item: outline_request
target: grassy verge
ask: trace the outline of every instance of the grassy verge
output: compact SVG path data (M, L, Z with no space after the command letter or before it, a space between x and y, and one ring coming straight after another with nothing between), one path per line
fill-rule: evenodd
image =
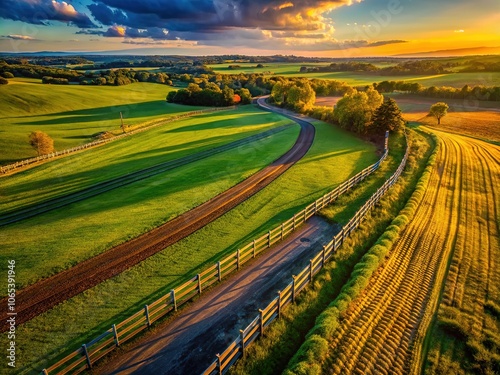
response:
M7 164L11 162L36 156L36 152L28 144L28 133L37 130L43 131L53 138L56 151L86 143L92 140L95 134L106 131L118 131L120 127L120 111L126 125L133 125L179 113L193 111L202 107L183 106L164 102L166 95L175 88L164 85L149 83L136 83L125 86L116 86L44 85L39 80L27 79L11 79L8 85L1 85L0 90L0 131L3 135L0 139L0 164Z
M218 154L73 204L2 228L0 235L0 244L3 250L0 256L0 261L5 262L14 254L19 265L17 272L18 289L72 266L131 238L136 237L221 193L272 162L289 149L296 140L299 130L299 125L290 125L290 128L263 140L255 141L248 145ZM131 139L78 155L77 162L61 159L11 177L5 187L6 200L16 203L37 200L41 196L48 196L86 186L101 179L108 179L148 165L198 151L196 145L204 149L220 143L241 138L290 121L276 115L250 108L242 111L188 120L176 125L173 130L154 131L148 135L139 135L137 140ZM234 121L241 122L240 133L232 125ZM39 192L31 199L33 190ZM58 173L63 173L61 179L57 179Z
M30 373L40 370L62 354L75 349L110 326L135 312L145 304L159 297L183 280L196 274L204 267L227 254L286 219L323 194L376 160L374 147L342 131L320 122L316 122L317 136L312 148L304 158L269 186L230 212L194 234L119 275L71 299L21 326L17 330L19 339L17 343L20 373Z
M335 315L324 312L335 298L340 301L339 296L347 296L340 291L348 281L356 265L365 254L369 246L373 245L402 208L417 184L418 178L423 172L430 153L430 139L414 132L410 132L411 151L407 168L400 179L371 213L334 256L332 260L317 277L312 286L299 296L298 303L292 305L282 313L284 318L267 328L265 337L248 349L246 360L240 362L231 370L231 374L274 374L283 372L291 358L291 366L297 365L297 373L314 373L307 363L316 359L316 354L325 350L324 339L317 334L326 335L333 333ZM404 153L404 145L400 138L391 139L391 152L389 158L389 169L379 171L351 193L352 205L357 206L349 209L354 211L363 203L359 196L368 195L384 182L387 174L392 174ZM349 216L343 207L351 205L348 195L335 203L341 208L330 208L324 212L325 216L337 222L345 222ZM343 300L340 309L346 309L349 300ZM301 346L307 335L309 339ZM319 370L317 363L314 369ZM353 203L359 198L359 203ZM302 361L306 360L305 367ZM312 333L308 334L312 328Z

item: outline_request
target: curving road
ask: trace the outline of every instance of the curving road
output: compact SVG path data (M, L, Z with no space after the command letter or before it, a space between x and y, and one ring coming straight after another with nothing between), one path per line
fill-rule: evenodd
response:
M309 122L290 115L284 115L299 124L301 129L298 139L289 151L265 168L238 184L201 205L183 214L161 226L132 240L117 246L101 254L80 263L73 267L18 291L16 298L17 324L21 324L50 309L56 305L118 274L193 233L229 211L268 185L282 174L303 157L312 145L315 133L315 129ZM2 311L0 318L4 322L0 331L6 331L8 327L6 311ZM259 99L258 104L265 110L277 111L264 103L264 99ZM7 304L6 297L0 303Z

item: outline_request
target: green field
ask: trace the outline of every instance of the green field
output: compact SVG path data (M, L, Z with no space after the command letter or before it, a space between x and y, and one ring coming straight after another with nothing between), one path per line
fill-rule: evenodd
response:
M6 261L9 254L16 254L16 258L22 266L18 268L19 287L22 287L67 268L126 240L137 236L204 202L254 173L276 159L291 147L298 135L299 127L295 123L289 129L262 140L216 155L65 207L3 228L0 233L1 259ZM111 179L150 166L244 138L271 128L293 122L277 115L248 106L237 110L207 114L172 123L93 149L45 164L3 179L2 196L0 200L0 211L5 212L30 204L40 203L48 199L87 187L101 181Z
M318 122L315 143L304 159L265 189L230 212L194 234L119 275L69 300L18 328L19 364L27 372L34 369L39 370L63 351L74 349L112 324L123 319L140 308L143 304L160 296L184 279L198 273L205 265L211 264L221 257L292 216L296 212L312 201L376 160L373 146L329 125ZM71 219L67 212L59 215L54 213L46 215L47 224L39 222L37 225L49 225L52 232L60 228L56 221ZM104 226L109 232L117 222L116 213L107 211L105 206L98 209L107 213L111 221ZM228 173L235 168L234 162L226 168L221 159L216 162ZM94 213L90 212L80 217L80 224L84 225ZM162 197L155 197L154 203L149 201L150 207L164 206L156 202ZM190 191L192 195L206 189L204 185ZM31 223L24 228L24 235L36 225ZM141 216L136 216L131 225L136 225ZM273 140L272 147L280 143ZM211 174L204 169L205 175ZM81 210L72 214L80 214Z
M429 76L421 75L412 75L390 76L359 72L328 72L300 73L300 66L312 67L317 66L326 66L326 63L306 63L302 64L296 63L274 63L264 64L264 68L256 68L256 63L233 63L231 64L215 64L210 66L216 73L225 74L252 73L264 73L266 76L279 75L290 77L305 77L311 79L315 78L342 81L353 86L363 86L382 81L403 81L418 82L425 86L448 86L460 88L467 84L471 86L479 85L490 86L500 86L500 72L488 73L457 73L434 75ZM229 69L228 65L239 65L242 69Z
M135 83L124 86L44 85L39 80L16 78L10 80L8 85L0 85L0 135L0 164L5 164L17 160L36 156L36 151L28 144L28 136L32 131L41 130L53 138L56 151L91 142L96 134L106 131L120 132L120 112L122 112L126 126L170 116L174 114L196 110L201 107L184 106L165 102L166 94L175 89L169 86L151 83Z

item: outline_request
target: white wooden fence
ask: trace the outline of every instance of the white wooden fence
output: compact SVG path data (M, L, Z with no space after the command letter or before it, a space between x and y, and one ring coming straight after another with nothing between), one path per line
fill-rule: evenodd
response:
M238 359L244 355L246 348L264 333L266 327L279 318L282 311L290 304L294 302L296 297L308 284L312 282L314 276L319 272L334 253L342 244L352 231L358 227L365 216L375 205L387 191L397 180L401 174L406 164L409 152L408 145L405 154L397 170L371 197L355 214L334 238L318 253L310 260L309 265L304 268L297 276L293 276L291 281L268 306L259 311L258 315L244 330L240 330L240 335L228 347L225 351L217 355L217 358L201 375L208 375L225 374L229 369ZM322 198L316 201L318 207L322 207Z
M42 374L77 374L91 368L94 363L107 354L142 331L150 327L154 322L177 308L197 295L201 294L204 289L222 280L232 272L239 269L243 264L263 251L282 239L322 209L328 205L376 170L387 156L387 148L381 158L376 162L341 184L309 205L289 219L262 236L254 240L172 290L157 300L149 304L122 322L112 325L108 330L42 371ZM259 317L262 327L257 329L253 326L246 329L243 341L236 340L204 374L213 374L227 370L232 363L243 353L245 347L263 332L263 328L270 323L284 306L290 302L289 293L293 299L295 295L307 285L309 279L305 276L308 271L303 271L296 279L293 287L289 286L281 294L280 303L274 307L265 308ZM314 275L321 268L325 259L316 257L311 265ZM358 224L347 224L342 231L342 241Z

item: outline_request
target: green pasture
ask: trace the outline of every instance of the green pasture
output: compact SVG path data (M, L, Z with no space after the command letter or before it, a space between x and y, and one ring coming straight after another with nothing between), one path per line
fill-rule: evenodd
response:
M120 112L122 112L125 125L132 125L181 113L200 109L201 107L184 106L165 102L166 94L175 89L169 86L151 83L135 83L124 86L91 86L69 85L51 85L41 84L40 80L16 78L9 80L9 84L0 86L0 152L0 164L7 164L11 162L36 156L36 151L28 144L28 135L33 131L39 130L45 132L54 140L55 150L61 150L92 141L94 135L106 131L120 133Z
M323 194L336 186L376 160L373 146L325 123L316 122L317 133L314 144L304 159L298 163L269 186L222 217L183 240L119 275L69 300L18 328L18 360L21 373L37 372L65 352L74 349L106 329L112 324L120 321L155 299L166 293L173 287L252 239L268 231ZM82 209L44 215L45 219L30 220L16 235L26 235L36 227L41 228L34 233L45 231L55 233L63 220L79 220L73 231L64 236L75 236L80 242L86 237L80 234L98 230L97 225L107 228L101 232L112 231L126 219L132 227L141 227L143 220L141 216L150 210L164 210L165 204L175 204L175 200L165 200L163 194L157 194L144 200L139 208L129 204L125 193L130 188L108 194L108 198L120 199L126 207L127 215L120 217L118 209L104 199L102 206L96 207L90 202L85 202L89 209L83 214ZM236 161L229 161L224 157L214 161L213 167L224 170L223 175L232 173L243 160L260 161L263 155L267 157L272 150L291 144L291 136L281 141L275 138L267 147L260 146ZM179 189L187 189L186 194L192 196L207 189L212 190L212 185L202 180L218 173L215 169L196 167L194 173L202 176L194 180L188 178ZM34 255L35 251L32 244L30 257L17 262L20 273L23 264L36 257L40 262L43 256ZM87 225L96 214L108 221L103 224ZM137 188L147 190L148 186L146 182ZM54 246L66 247L54 241ZM125 195L125 203L119 196Z
M275 160L292 146L298 135L299 127L295 123L289 129L265 139L189 164L39 216L3 227L0 233L1 260L5 260L14 253L20 265L17 271L19 287L23 287L40 279L60 271L157 226L202 203L239 182ZM228 143L291 122L278 115L249 106L237 110L208 114L168 124L107 145L44 164L37 167L2 179L2 196L0 200L0 211L5 212L79 190L98 182L110 179L157 164Z
M375 82L388 81L402 81L417 82L427 87L432 86L447 86L460 88L467 84L471 86L479 85L490 86L500 86L500 72L466 73L455 73L425 76L427 75L409 75L391 76L362 72L326 72L300 73L300 66L312 67L317 66L325 66L329 64L325 63L275 63L263 64L265 67L257 69L255 63L233 63L231 64L215 64L210 66L216 73L225 74L252 73L262 73L268 76L272 76L303 77L311 79L315 78L319 79L343 81L352 86L362 86L369 85ZM228 65L239 65L242 69L229 69Z

